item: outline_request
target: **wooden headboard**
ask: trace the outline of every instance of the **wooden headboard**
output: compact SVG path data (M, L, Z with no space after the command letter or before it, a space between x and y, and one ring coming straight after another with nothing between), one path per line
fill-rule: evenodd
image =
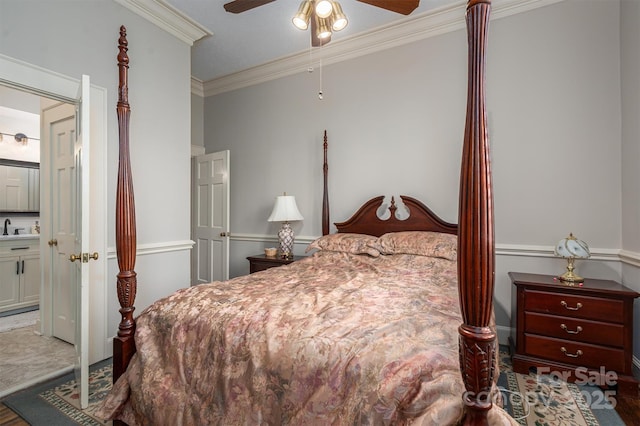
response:
M339 233L358 233L379 236L388 232L413 231L430 231L457 234L457 225L445 222L441 219L420 201L411 197L400 195L401 200L410 213L406 219L399 219L396 214L398 208L393 196L388 207L390 215L387 219L382 219L377 215L385 196L378 196L368 201L348 220L335 225Z

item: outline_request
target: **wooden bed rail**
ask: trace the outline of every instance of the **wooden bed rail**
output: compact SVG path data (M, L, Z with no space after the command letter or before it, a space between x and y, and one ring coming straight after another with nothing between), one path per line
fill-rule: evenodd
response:
M459 327L459 351L461 371L466 390L463 397L466 410L464 425L487 425L487 414L492 405L490 393L495 369L495 332L489 327L493 303L494 273L494 228L492 186L485 104L485 55L491 0L470 0L467 6L466 19L468 39L468 85L466 119L460 179L459 208L458 272L460 304L464 323Z

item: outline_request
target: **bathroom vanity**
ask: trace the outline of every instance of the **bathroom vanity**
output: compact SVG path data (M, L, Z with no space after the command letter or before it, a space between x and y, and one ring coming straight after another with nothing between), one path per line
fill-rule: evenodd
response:
M39 305L40 287L40 269L39 234L23 234L21 235L14 235L0 236L0 312L31 306Z

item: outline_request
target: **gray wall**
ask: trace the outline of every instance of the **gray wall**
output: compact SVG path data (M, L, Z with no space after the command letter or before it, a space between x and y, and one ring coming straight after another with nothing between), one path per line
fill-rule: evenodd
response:
M131 156L136 204L138 243L141 252L136 265L138 276L137 313L154 300L189 284L189 251L173 249L181 242L189 240L189 192L184 190L190 186L190 46L110 0L59 0L54 2L45 0L0 0L0 54L24 61L73 78L88 74L93 84L107 89L107 109L109 113L106 132L109 143L107 167L108 244L111 252L106 280L109 286L107 335L114 335L120 318L115 291L116 276L118 269L113 253L115 242L115 199L118 158L118 136L116 112L118 77L116 56L119 25L126 25L128 32L130 64L129 79L129 101L132 109L130 130Z
M509 329L511 285L506 272L515 271L560 274L567 263L552 256L553 244L571 232L589 244L594 254L590 260L577 262L578 272L586 276L622 280L623 264L617 254L624 247L637 253L640 246L637 219L640 206L636 168L638 152L638 97L621 101L621 84L637 89L637 4L624 5L636 14L628 18L627 33L621 42L620 2L569 0L491 22L487 58L487 101L494 181L497 257L496 284L496 312L502 339ZM332 221L344 220L364 201L374 196L406 194L423 200L446 221L457 221L459 172L466 97L466 33L461 30L323 67L322 76L323 101L319 101L320 72L302 73L205 98L204 129L206 152L231 149L231 204L232 220L231 275L248 273L245 257L273 244L277 226L266 222L275 196L285 191L295 196L305 220L295 226L299 241L295 252L303 252L307 241L321 233L322 131L327 128L329 139L330 192ZM629 62L621 56L621 44L635 61L626 81L621 82L621 65ZM623 141L621 121L623 105L630 112L628 134ZM627 285L640 291L640 280L624 280ZM263 235L264 245L245 236ZM625 227L634 231L630 241ZM636 357L640 351L636 337Z
M640 2L633 0L621 0L621 81L622 103L622 169L622 249L627 261L623 266L622 275L624 282L633 287L636 291L640 291L640 169L640 119L640 52L638 48L640 44L640 29L638 25L640 21ZM634 345L634 355L640 359L640 301L636 300L634 315L635 334Z

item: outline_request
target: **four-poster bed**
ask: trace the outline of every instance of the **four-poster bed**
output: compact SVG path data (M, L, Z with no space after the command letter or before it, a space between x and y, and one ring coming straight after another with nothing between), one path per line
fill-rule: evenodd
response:
M322 225L324 237L313 246L318 249L317 258L340 255L324 266L357 256L365 268L378 269L379 262L386 262L395 256L385 256L384 250L410 240L415 243L415 235L411 234L409 239L398 240L386 246L376 237L389 232L421 230L440 235L457 234L455 250L446 248L443 260L442 252L406 259L407 253L400 254L412 267L393 265L406 273L405 278L415 271L423 279L421 267L427 269L447 261L449 266L436 266L446 270L453 261L454 273L444 273L456 283L462 324L457 328L459 365L455 375L462 375L459 401L464 424L486 424L489 419L506 423L511 421L492 408L492 391L496 374L496 339L492 325L494 265L493 211L491 181L485 111L484 78L486 36L490 10L490 0L469 0L466 14L469 52L468 61L468 95L459 198L459 224L455 226L439 219L420 202L409 197L401 197L411 215L409 221L396 221L394 216L395 206L392 202L390 219L383 224L375 215L383 197L368 201L349 221L336 225L339 233L351 236L360 233L370 234L374 240L331 239L329 232L329 215L327 191L326 132L325 137L323 213ZM133 316L136 289L135 256L136 242L135 219L128 136L129 113L127 77L128 66L126 31L122 26L119 42L118 64L120 75L119 98L117 107L120 135L120 150L116 213L116 245L119 268L117 290L122 318L114 344L114 382L124 375L136 352L134 337L136 326ZM144 335L153 328L154 310L167 310L167 304L150 308L144 318ZM148 354L139 347L132 375L145 375L140 371ZM427 245L436 252L452 242L444 236L433 242L431 235ZM233 280L224 286L237 300L245 300L235 285ZM173 372L183 381L193 373L183 365ZM446 321L426 313L414 316L437 322L443 329ZM251 276L258 280L279 273L280 267ZM169 305L185 303L181 294L169 297ZM135 394L132 390L130 399L140 403L148 393ZM210 383L211 387L225 387L231 379L226 377L224 382ZM422 390L412 396L419 400L430 392ZM435 324L412 324L408 327L433 327ZM257 365L251 374L261 378ZM117 406L111 414L118 415L123 408ZM317 272L321 268L308 266L306 258L302 263ZM154 379L153 383L162 386L162 377ZM398 412L385 419L400 419ZM135 409L127 405L132 420ZM194 415L195 406L190 408L189 416ZM451 378L447 383L453 383L460 379ZM256 280L255 286L260 287L262 282ZM146 341L144 336L135 336L142 341ZM436 417L421 417L425 421ZM199 411L208 409L198 405ZM214 302L222 307L223 301ZM217 355L222 357L223 349Z

